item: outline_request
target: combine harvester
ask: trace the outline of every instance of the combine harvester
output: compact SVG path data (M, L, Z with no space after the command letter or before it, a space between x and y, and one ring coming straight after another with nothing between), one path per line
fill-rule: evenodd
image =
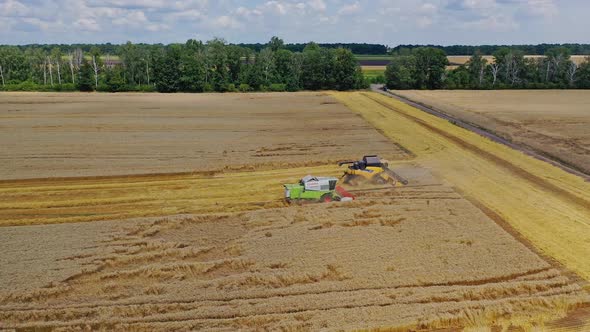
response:
M362 160L356 161L344 161L337 164L340 166L345 165L349 165L343 176L343 183L353 186L368 182L372 184L390 184L394 186L400 186L407 185L408 181L397 174L388 168L388 162L375 155L370 155L368 156L364 156Z
M300 180L298 184L285 184L285 198L287 202L308 201L326 202L337 201L350 201L354 199L354 197L340 186L337 186L338 178L332 177L316 177L309 175L307 175Z
M295 184L284 184L286 202L320 202L343 201L353 201L355 197L338 184L339 179L335 177L318 177L307 175ZM393 186L398 186L407 185L408 181L389 169L387 161L381 159L375 155L365 156L359 161L344 161L337 164L340 166L345 165L349 165L341 179L344 185L355 186L363 183L378 184L389 184ZM378 189L388 189L388 187Z

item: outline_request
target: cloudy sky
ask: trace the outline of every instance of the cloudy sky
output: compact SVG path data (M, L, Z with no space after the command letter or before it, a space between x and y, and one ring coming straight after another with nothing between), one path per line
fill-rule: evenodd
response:
M268 1L222 0L191 0L185 1L147 0L0 0L0 44L103 42L121 43L129 40L133 42L181 42L191 38L206 40L216 36L233 43L246 42L265 42L276 34L288 42L375 42L393 46L406 43L423 44L507 44L557 42L571 42L590 43L589 23L590 1L584 0L345 0L272 0Z

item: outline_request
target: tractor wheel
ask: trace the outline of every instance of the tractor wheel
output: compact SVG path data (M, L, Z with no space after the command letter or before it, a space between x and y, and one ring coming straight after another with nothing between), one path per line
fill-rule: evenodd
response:
M323 195L322 195L320 199L320 202L329 202L333 201L333 199L332 194L328 193L327 193Z

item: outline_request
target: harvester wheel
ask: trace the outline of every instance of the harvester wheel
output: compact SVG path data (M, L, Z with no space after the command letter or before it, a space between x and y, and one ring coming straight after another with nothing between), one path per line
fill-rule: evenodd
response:
M329 193L325 193L327 194L322 195L320 199L320 202L331 202L333 199L332 195Z
M359 184L359 180L360 176L356 175L346 174L344 178L343 183L349 185L353 186L357 186Z
M380 175L376 175L372 178L372 182L376 184L382 185L387 184L387 180L381 176Z

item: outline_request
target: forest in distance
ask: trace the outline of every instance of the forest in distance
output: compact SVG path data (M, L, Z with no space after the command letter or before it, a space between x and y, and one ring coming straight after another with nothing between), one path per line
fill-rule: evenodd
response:
M350 90L367 88L371 83L386 84L389 89L523 89L590 88L590 64L588 60L578 64L570 60L570 55L590 53L590 44L555 44L500 46L431 46L401 45L392 49L384 45L355 43L345 44L286 44L279 37L273 37L267 44L230 44L218 38L205 42L190 39L186 43L168 44L97 44L0 46L0 91L93 91L116 92L126 91L163 92L226 92L324 90ZM384 73L371 77L364 76L358 61L360 56L372 56L384 52L390 63ZM473 54L468 62L455 68L448 68L449 63L446 56L458 53ZM541 52L541 57L524 57ZM482 55L493 55L492 62Z

